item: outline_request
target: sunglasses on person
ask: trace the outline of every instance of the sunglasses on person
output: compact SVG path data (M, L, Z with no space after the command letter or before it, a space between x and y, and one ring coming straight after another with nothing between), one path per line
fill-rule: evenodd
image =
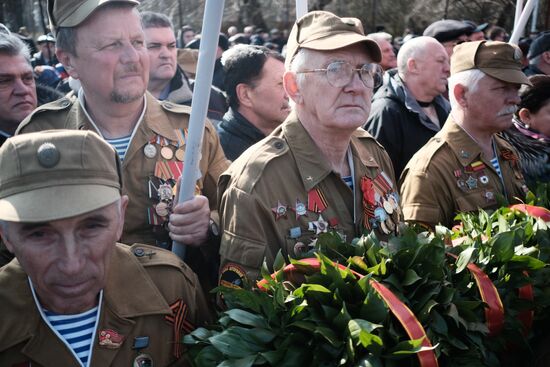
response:
M299 71L296 73L325 73L325 75L329 84L334 87L339 88L343 87L349 84L352 80L355 71L358 73L365 86L368 88L377 88L382 84L383 70L378 64L363 64L360 68L356 68L348 62L340 61L330 63L325 69L316 69Z

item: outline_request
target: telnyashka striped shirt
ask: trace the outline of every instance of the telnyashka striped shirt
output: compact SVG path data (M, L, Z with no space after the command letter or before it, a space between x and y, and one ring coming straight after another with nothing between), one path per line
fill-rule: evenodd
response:
M43 309L44 314L51 325L64 339L81 361L83 366L87 366L88 360L90 354L95 326L98 313L98 308L97 306L83 313L71 315L60 315Z
M115 148L119 156L121 161L123 161L129 145L131 139L131 135L127 135L129 136L113 139L104 139Z
M491 158L491 163L492 165L495 169L500 178L502 178L501 170L500 167L499 163L498 158L496 155L492 160Z

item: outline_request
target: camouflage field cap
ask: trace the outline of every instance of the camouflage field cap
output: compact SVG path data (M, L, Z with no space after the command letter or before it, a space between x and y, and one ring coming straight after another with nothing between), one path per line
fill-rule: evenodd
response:
M478 41L474 42L466 42L455 46L453 54L451 58L451 76L459 72L472 69L479 69L488 75L501 81L518 84L531 84L526 76L523 72L521 63L522 53L519 47L507 43L496 41Z
M113 203L121 197L121 188L120 163L115 149L92 131L52 130L20 135L9 138L0 148L0 220L19 222L44 222L77 216L100 208Z
M127 3L134 5L139 5L139 1L133 0L48 0L47 4L48 6L48 14L51 22L54 28L63 27L75 27L81 23L96 9L108 3L114 2Z
M288 39L286 55L285 66L288 69L293 58L300 48L305 48L314 50L325 51L338 49L360 43L365 46L373 62L381 62L381 52L379 47L376 42L366 37L360 20L356 18L341 18L329 12L323 11L312 11L297 20L292 29Z

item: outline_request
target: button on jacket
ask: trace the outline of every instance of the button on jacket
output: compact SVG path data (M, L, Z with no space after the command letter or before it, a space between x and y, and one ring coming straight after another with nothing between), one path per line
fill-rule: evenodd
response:
M185 366L183 351L174 349L182 331L187 333L190 326L198 327L210 320L210 314L195 274L173 254L158 248L141 245L127 246L118 244L114 249L103 297L91 358L90 367L130 366L138 355L147 354L155 366ZM70 351L42 319L33 298L27 276L18 261L15 259L0 269L0 349L0 366L75 367L80 365ZM101 331L107 331L123 338L122 344L110 348L100 341ZM133 349L135 337L148 337L147 346L140 350ZM187 326L183 328L175 327L173 321L178 310Z
M498 207L499 197L504 197L510 204L525 199L525 184L515 149L498 135L493 135L502 175L502 181L491 163L482 153L479 146L450 116L443 128L410 160L402 175L400 184L401 189L403 213L405 221L415 221L434 226L440 223L448 227L453 226L454 216L460 212L468 212L480 209L494 209Z

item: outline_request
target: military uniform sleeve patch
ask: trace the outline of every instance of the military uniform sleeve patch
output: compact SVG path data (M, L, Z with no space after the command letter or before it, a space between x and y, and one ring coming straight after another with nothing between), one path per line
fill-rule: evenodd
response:
M220 274L220 285L231 288L242 288L244 284L246 277L246 273L242 267L234 263L228 263L222 269Z

